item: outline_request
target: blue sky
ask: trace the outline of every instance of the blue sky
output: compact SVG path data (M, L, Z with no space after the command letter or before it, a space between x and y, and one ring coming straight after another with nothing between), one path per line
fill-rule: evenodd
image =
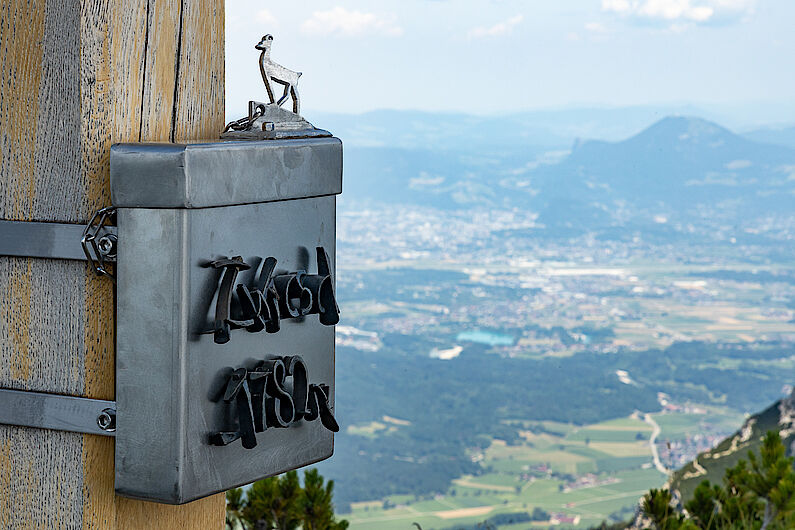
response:
M691 103L730 106L756 104L784 104L787 109L779 121L795 119L795 0L498 0L319 0L315 1L227 0L227 109L232 115L241 114L248 99L264 99L254 46L263 33L274 34L273 59L287 67L304 72L300 85L304 109L331 112L361 112L374 109L413 109L485 113L561 107Z

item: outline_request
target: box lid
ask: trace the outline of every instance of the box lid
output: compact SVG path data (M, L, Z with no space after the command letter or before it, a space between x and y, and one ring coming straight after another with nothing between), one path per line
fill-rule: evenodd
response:
M342 190L342 142L337 137L280 140L248 141L225 141L191 144L153 143L137 143L117 144L111 147L110 170L112 204L117 207L164 208L200 208L275 201L339 194Z

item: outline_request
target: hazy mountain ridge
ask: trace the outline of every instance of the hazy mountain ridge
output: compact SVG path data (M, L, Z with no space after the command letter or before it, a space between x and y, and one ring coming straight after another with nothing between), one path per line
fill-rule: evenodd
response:
M577 209L589 208L604 212L602 222L616 221L610 210L626 203L637 209L655 208L660 217L699 218L703 213L703 209L718 206L725 211L743 215L771 210L789 211L795 190L795 181L791 177L795 167L795 150L750 141L714 123L699 118L669 117L661 120L634 136L620 142L589 141L575 146L570 156L557 165L543 167L529 177L539 190L538 197L548 208L554 205L555 209L541 219L552 224L564 222Z
M529 145L551 149L568 149L576 139L599 139L607 141L621 141L667 116L699 116L753 134L757 130L762 130L759 119L780 120L792 111L778 105L775 113L768 109L748 109L741 113L736 107L722 108L708 105L670 104L615 107L600 106L519 111L511 113L477 114L478 109L473 107L472 114L407 110L375 110L358 114L347 114L311 111L305 112L307 118L319 127L329 130L345 141L347 147L387 147L409 149L500 151Z
M617 141L629 136L653 122L671 114L710 115L702 108L687 106L646 106L611 108L587 108L527 111L508 114L489 114L483 115L403 110L377 110L360 114L308 113L308 118L318 126L332 131L350 147L385 147L412 149L493 151L502 152L530 145L547 149L567 149L578 138L594 138Z
M636 134L618 142L600 140L576 141L570 151L553 151L528 143L522 146L508 146L499 152L486 149L442 150L375 147L353 147L348 150L346 160L346 179L343 200L411 204L446 209L470 208L476 206L491 208L519 208L538 212L541 225L557 229L606 229L623 226L660 231L659 224L696 222L712 213L736 222L772 212L789 214L795 193L795 149L750 140L715 123L699 118L678 116L663 118Z
M752 130L744 133L745 137L755 141L766 143L780 145L795 148L795 126L785 127L776 128L770 127Z

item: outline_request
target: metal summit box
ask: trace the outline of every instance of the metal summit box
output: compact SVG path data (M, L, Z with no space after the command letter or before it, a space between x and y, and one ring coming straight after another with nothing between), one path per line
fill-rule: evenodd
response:
M334 327L339 315L334 292L335 234L335 198L342 186L342 143L335 137L309 137L288 139L240 140L198 144L118 144L111 149L111 189L118 225L117 266L116 438L115 487L119 495L174 504L183 503L327 458L333 453L333 432L339 429L334 418Z

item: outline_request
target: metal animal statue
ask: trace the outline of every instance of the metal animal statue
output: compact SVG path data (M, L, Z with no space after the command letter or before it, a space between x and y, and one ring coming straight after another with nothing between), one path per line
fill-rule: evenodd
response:
M270 102L280 106L291 97L293 104L293 112L300 115L300 101L297 86L301 73L290 70L272 61L270 56L273 39L273 35L267 34L261 40L254 48L261 50L259 63L262 78L266 88ZM281 97L277 101L274 96L273 81L284 86L284 91Z

